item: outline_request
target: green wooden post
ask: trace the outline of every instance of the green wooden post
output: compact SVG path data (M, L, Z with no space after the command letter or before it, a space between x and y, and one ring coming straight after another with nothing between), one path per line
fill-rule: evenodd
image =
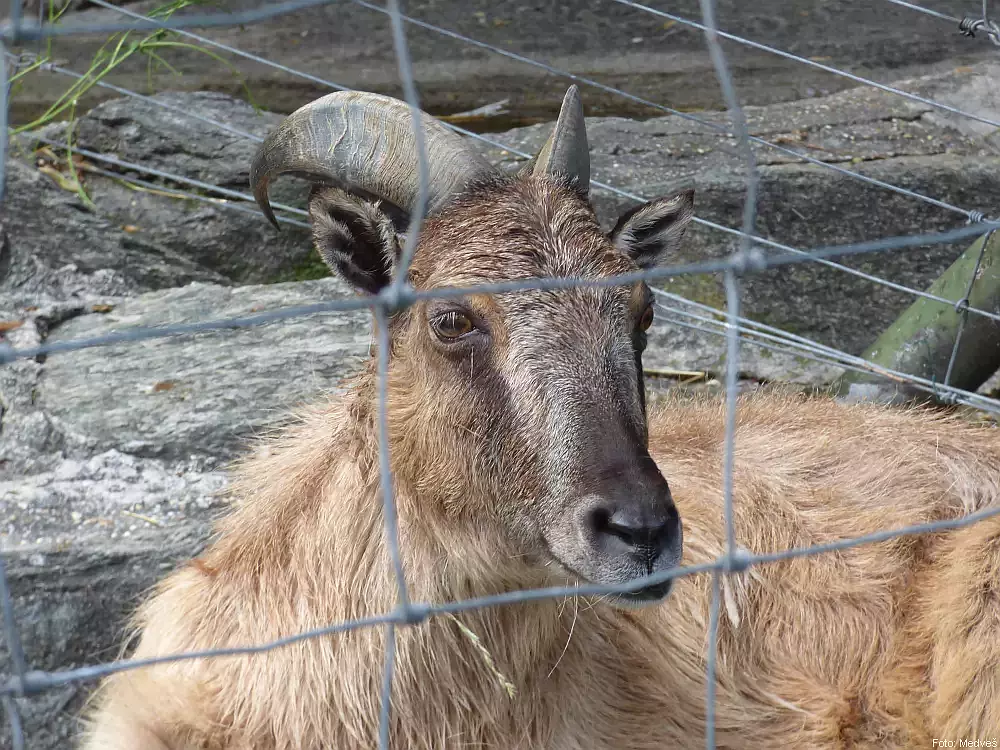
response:
M1000 368L1000 322L971 312L962 326L963 313L952 304L945 304L921 297L902 313L861 356L873 363L892 370L944 384L956 339L961 336L949 380L951 386L974 392ZM969 307L1000 315L1000 230L980 237L926 290L936 296L958 302L966 295L972 274L976 270L976 278L968 297ZM893 403L934 398L924 390L907 383L899 383L876 374L850 372L841 377L835 385L835 391L843 401L875 401Z

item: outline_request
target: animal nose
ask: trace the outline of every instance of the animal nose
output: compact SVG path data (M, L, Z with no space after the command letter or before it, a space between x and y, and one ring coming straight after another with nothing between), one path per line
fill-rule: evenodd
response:
M679 516L672 505L662 510L627 506L618 508L598 507L592 511L592 527L598 538L604 537L605 542L615 542L622 543L650 560L654 560L675 543L679 534Z

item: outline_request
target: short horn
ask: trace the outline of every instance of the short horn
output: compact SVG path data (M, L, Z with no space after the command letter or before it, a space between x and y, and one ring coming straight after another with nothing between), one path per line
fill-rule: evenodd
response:
M256 153L250 168L250 181L257 203L271 223L278 226L269 201L268 186L280 174L289 173L386 201L407 215L418 193L419 181L417 150L410 109L406 103L392 98L365 92L343 91L330 94L297 109L269 134ZM420 119L428 166L428 214L436 212L472 180L494 171L494 167L456 134L422 111Z
M530 170L533 175L562 175L576 181L576 187L585 193L589 192L590 170L589 148L582 104L577 85L571 85L565 94L556 124L548 139L540 150L530 166Z

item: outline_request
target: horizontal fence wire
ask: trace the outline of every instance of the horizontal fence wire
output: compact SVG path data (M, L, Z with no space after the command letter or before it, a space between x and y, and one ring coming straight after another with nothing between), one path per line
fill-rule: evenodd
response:
M962 19L951 15L902 0L886 0L886 2L913 10L934 17L949 21L955 24L960 23Z
M397 630L437 616L558 597L609 595L692 575L709 574L712 578L706 675L706 747L715 747L714 714L716 647L723 576L756 565L764 565L917 535L955 530L1000 514L1000 507L989 507L962 517L909 526L813 546L757 555L739 547L735 534L733 461L741 343L765 346L847 368L856 368L912 384L977 408L997 410L993 399L883 368L825 345L745 318L740 313L740 288L743 277L768 269L806 262L826 263L889 287L951 305L957 303L832 263L831 258L948 243L994 231L1000 224L972 211L877 180L774 144L751 134L719 39L726 39L822 69L941 110L998 127L992 120L827 66L720 30L715 19L715 0L701 0L702 22L685 19L627 0L609 0L673 20L703 31L732 124L729 128L678 112L624 92L405 16L395 0L383 8L360 0L351 1L388 15L405 98L412 112L420 110L415 78L405 38L405 23L415 24L626 97L702 124L734 139L747 172L745 206L740 230L700 220L702 224L738 237L736 252L724 259L653 269L601 279L548 278L419 291L408 286L406 271L419 243L419 229L428 195L428 165L421 132L414 117L419 187L400 271L385 290L371 297L336 300L240 317L189 324L127 329L93 337L19 349L0 345L0 363L90 347L134 342L155 338L253 326L304 315L371 308L377 335L377 439L386 541L398 587L398 603L393 612L298 633L271 642L145 659L125 659L66 670L33 671L24 656L5 567L0 558L0 606L12 673L0 689L15 750L25 747L24 728L15 699L72 683L91 682L114 673L182 660L259 654L307 639L373 627L385 628L385 649L378 730L379 748L388 748L392 737L392 690ZM680 566L618 585L587 584L517 591L451 602L423 603L410 601L401 559L387 430L389 318L399 310L418 301L487 293L614 286L694 273L722 273L728 306L722 311L657 289L658 307L674 316L675 323L726 337L724 489L725 551L716 561L694 566ZM946 231L803 250L755 236L756 198L759 179L753 145L767 147L964 216L971 225ZM153 19L99 0L92 3L133 17L132 23L54 24L24 21L21 0L16 0L9 19L0 30L0 49L4 54L4 76L0 86L0 197L6 165L9 80L5 44L71 35L171 28L229 52L335 89L347 88L194 34L184 29L254 23L319 5L329 0L295 0L228 14L180 14L168 19ZM98 163L223 196L215 199L90 165L85 169L135 185L259 215L251 195L74 147L73 152ZM100 80L99 86L196 119L235 135L259 142L261 137ZM524 158L529 157L489 138L455 127L451 128ZM594 186L640 203L647 198L597 182ZM49 62L46 69L75 79L85 76ZM73 145L31 135L34 141L61 150ZM294 216L307 216L304 210L275 203L276 208ZM1000 321L998 314L966 307L963 311ZM956 20L900 0L888 2ZM278 221L305 227L308 222L282 215ZM765 255L762 246L781 252Z
M965 391L943 383L936 383L930 380L881 366L867 360L818 343L775 327L765 325L748 318L740 318L739 323L741 340L754 346L795 356L802 356L818 363L828 364L861 373L874 374L895 382L908 384L943 401L961 404L1000 416L1000 402L990 397ZM728 325L710 316L724 314L721 310L705 305L700 305L682 297L654 289L654 294L673 299L686 307L695 306L710 314L701 315L681 307L668 305L662 302L657 302L657 308L667 313L672 323L690 329L725 337L728 331Z

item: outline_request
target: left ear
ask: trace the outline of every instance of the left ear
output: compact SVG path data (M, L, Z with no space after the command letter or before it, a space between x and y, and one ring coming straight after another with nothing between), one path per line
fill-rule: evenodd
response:
M630 255L642 269L657 265L663 257L668 256L678 249L682 241L687 227L693 216L694 188L686 188L673 194L650 201L623 214L609 234L610 239L618 249Z

